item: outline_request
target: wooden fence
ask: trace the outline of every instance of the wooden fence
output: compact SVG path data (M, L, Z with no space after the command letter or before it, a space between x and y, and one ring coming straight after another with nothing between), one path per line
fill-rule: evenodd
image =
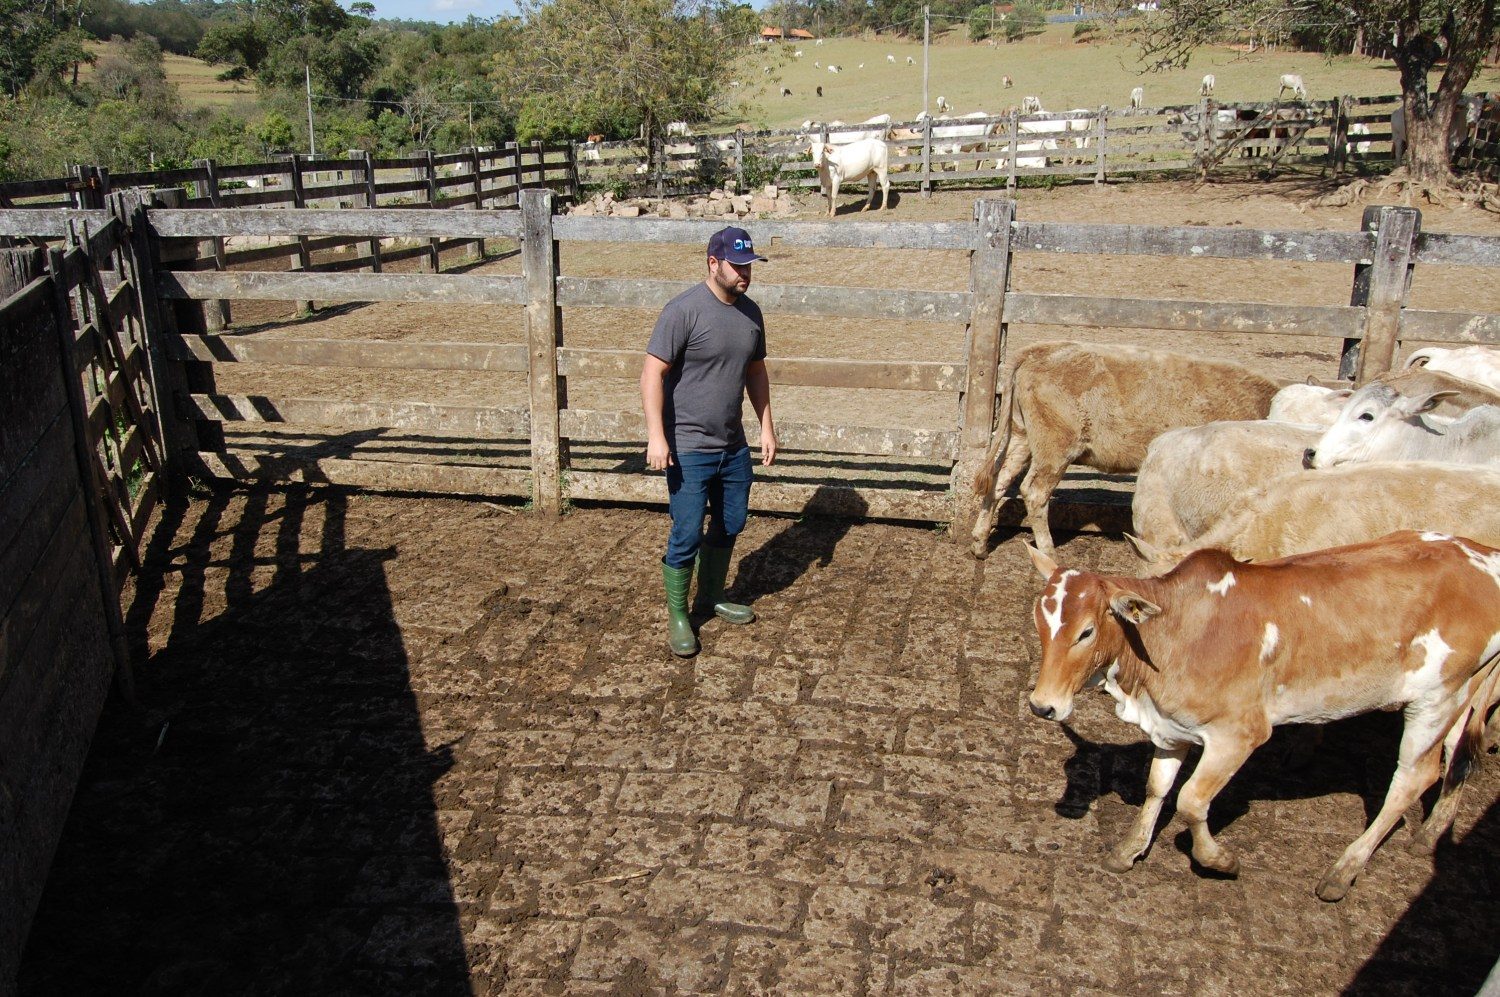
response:
M1025 115L1014 113L971 119L923 120L893 123L890 137L892 184L928 191L940 185L1003 181L1012 190L1024 179L1042 177L1103 182L1111 177L1189 173L1195 176L1297 164L1339 173L1367 165L1391 166L1391 112L1401 104L1399 95L1309 101L1225 104L1206 99L1196 104L1137 109L1100 108ZM590 184L617 183L656 193L693 192L731 180L740 191L753 185L746 176L760 178L779 168L778 184L794 188L818 185L807 152L807 140L866 131L869 125L849 124L834 127L816 123L808 130L739 131L731 135L674 137L652 146L635 140L581 146L578 160L582 178ZM1460 167L1493 166L1494 148L1480 124L1455 159ZM969 138L944 137L941 129L957 125L989 127L989 135ZM1057 147L1039 150L1034 144L1051 139Z
M142 534L159 498L163 455L153 360L145 335L157 299L138 290L154 282L140 265L139 246L124 221L140 202L120 197L114 216L71 217L60 248L0 251L0 293L11 291L0 306L0 364L4 365L6 390L0 393L0 632L0 882L0 981L13 981L24 942L112 674L127 697L133 693L119 594L130 571L139 564Z
M150 209L145 217L157 247L156 293L173 303L162 329L174 370L196 371L175 394L178 419L165 419L168 450L204 473L235 480L312 481L421 492L530 496L539 510L556 512L568 498L662 502L661 482L631 460L589 461L583 451L602 444L633 454L645 431L639 411L597 411L569 404L567 378L637 378L640 351L579 348L564 335L570 308L657 308L692 282L571 276L559 269L559 246L569 241L702 244L718 222L555 217L549 191L524 191L521 212ZM1013 202L984 200L972 222L759 222L756 237L827 248L944 249L970 255L969 292L757 284L756 299L767 312L967 325L965 362L868 362L824 357L771 359L772 379L779 385L942 392L954 396L957 421L914 429L875 425L785 424L780 427L782 449L827 462L901 461L938 470L923 486L871 468L860 483L765 481L751 496L756 508L777 511L824 511L930 521L965 521L973 512L967 485L983 453L995 416L995 382L1008 324L1302 336L1338 340L1343 362L1326 376L1362 379L1391 365L1398 340L1500 344L1500 316L1407 309L1408 274L1415 265L1500 266L1500 238L1420 233L1413 209L1371 208L1361 232L1259 231L1228 228L1061 224L1015 220ZM1352 304L1298 305L1019 292L1007 289L1011 259L1022 252L1339 263L1354 268ZM422 343L215 335L202 318L205 303L221 299L477 303L524 308L525 343ZM173 261L177 249L235 235L309 238L519 239L521 275L221 272ZM213 370L230 363L268 363L352 368L507 371L526 376L526 395L480 406L397 399L332 400L227 395L214 389ZM460 439L509 442L522 461L503 466L460 458L407 463L328 454L326 446L293 446L247 453L225 444L222 429L279 423L330 426L353 435L374 430L449 434ZM34 223L44 212L0 212L0 233L49 235Z

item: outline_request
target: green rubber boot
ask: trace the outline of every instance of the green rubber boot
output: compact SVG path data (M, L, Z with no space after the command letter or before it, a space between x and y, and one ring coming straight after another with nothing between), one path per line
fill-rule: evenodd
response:
M720 548L704 545L699 548L698 562L699 582L693 612L706 614L711 611L721 619L732 624L747 624L753 622L757 616L749 606L723 601L725 583L733 548Z
M688 595L694 571L693 564L675 569L663 563L662 568L668 612L668 630L669 646L673 654L683 658L695 655L700 650L692 627L688 611Z

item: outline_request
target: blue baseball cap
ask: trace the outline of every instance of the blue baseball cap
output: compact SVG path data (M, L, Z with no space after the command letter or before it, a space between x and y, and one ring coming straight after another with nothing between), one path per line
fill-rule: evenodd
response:
M766 262L767 258L756 253L751 236L745 230L735 227L727 227L711 235L707 249L707 255L716 259L723 260L739 265L747 264L758 261Z

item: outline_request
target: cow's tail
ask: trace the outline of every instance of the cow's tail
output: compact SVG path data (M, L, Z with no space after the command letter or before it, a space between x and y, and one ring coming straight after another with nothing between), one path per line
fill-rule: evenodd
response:
M1465 726L1445 768L1444 779L1445 792L1451 791L1449 787L1461 783L1467 775L1469 770L1487 751L1485 730L1490 710L1500 692L1500 652L1496 652L1476 673L1474 690L1456 722Z
M1433 348L1425 348L1412 352L1406 360L1405 367L1409 368L1427 366L1430 361L1435 357L1437 351Z
M1007 449L1011 435L1015 406L1017 376L1020 365L1019 359L1009 372L1004 392L1005 402L999 425L993 434L993 442L986 456L985 462L976 474L973 486L974 493L983 496L989 494L995 483L1000 459Z

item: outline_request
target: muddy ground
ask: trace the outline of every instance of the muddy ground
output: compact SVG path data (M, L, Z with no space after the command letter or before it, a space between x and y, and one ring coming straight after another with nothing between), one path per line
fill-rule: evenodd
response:
M657 556L668 525L661 511L596 506L547 522L511 504L298 490L204 492L163 518L128 609L143 704L108 706L24 958L22 993L65 993L1287 993L1472 994L1499 954L1500 767L1493 756L1470 783L1456 837L1431 857L1411 856L1398 829L1342 904L1319 903L1312 885L1375 811L1393 769L1400 716L1383 714L1331 726L1322 742L1288 729L1257 753L1217 802L1213 826L1244 863L1238 880L1212 878L1191 866L1181 823L1165 824L1149 857L1122 878L1097 865L1141 803L1149 746L1101 697L1088 696L1067 728L1034 720L1024 706L1036 646L1029 611L1038 581L1014 542L980 564L933 527L755 516L736 551L737 591L761 616L751 627L703 626L703 654L684 662L665 652ZM1017 288L1317 303L1347 302L1347 268L1212 262L1021 259ZM1355 228L1359 209L1298 211L1295 184L1252 196L1246 188L1131 187L1022 192L1022 218ZM270 306L242 306L243 335L519 340L520 310L380 304L275 324ZM308 397L504 400L503 377L382 372L378 384L339 371L246 369L222 389ZM962 288L968 276L959 254L857 254L774 247L760 280ZM772 318L771 345L778 354L938 360L959 355L963 331ZM954 401L786 392L775 397L781 418L919 426L956 417ZM1331 375L1331 341L1130 336L1243 360L1274 373ZM681 277L697 265L696 250L567 247L563 271ZM1414 298L1419 306L1500 312L1500 289L1456 269L1443 280L1419 272ZM643 344L651 317L614 314L594 327L570 314L570 344L626 347ZM1103 570L1134 570L1126 545L1088 534L1061 546L1061 561ZM965 218L974 195L906 196L892 218ZM1428 211L1427 229L1496 233L1493 215ZM591 407L633 407L630 385L596 382Z

